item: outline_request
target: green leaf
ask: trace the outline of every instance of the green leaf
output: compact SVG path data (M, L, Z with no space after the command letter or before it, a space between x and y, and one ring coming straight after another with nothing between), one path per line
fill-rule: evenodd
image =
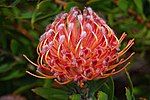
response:
M59 13L61 9L61 8L60 6L57 10L51 13L49 13L40 17L39 17L34 21L36 22L47 18L51 16L53 16Z
M37 15L36 11L37 13L37 9L36 8L32 15L31 22L31 26L34 30L34 23Z
M98 100L108 100L108 95L105 93L101 91L99 91L98 94Z
M0 66L0 73L2 73L6 72L12 68L12 65L8 63L1 65Z
M34 40L38 40L33 43L37 42L37 44L35 45L37 45L39 41L38 42L39 37L36 31L32 30L29 31L29 32L32 36L34 39Z
M70 98L72 100L81 100L81 98L80 94L73 94L75 95L71 95Z
M109 99L110 100L114 100L114 82L112 77L109 77L108 81L107 81L109 88L109 97L108 95Z
M18 78L24 76L25 73L18 71L20 70L17 70L13 71L6 76L4 76L4 77L0 79L2 81L10 80L11 79Z
M18 18L27 19L33 18L32 17L32 12L25 12L20 15L22 16Z
M108 14L108 21L109 25L111 25L112 26L114 22L113 21L114 19L113 14Z
M119 0L118 4L119 8L125 12L127 11L128 7L128 1L126 0Z
M50 18L48 17L58 14L60 12L60 8L62 7L56 7L58 6L49 0L45 0L43 1L42 1L39 3L37 5L34 12L33 12L31 20L31 25L33 29L34 27L34 23L40 20L42 20L46 18Z
M101 87L106 81L106 79L102 79L98 80L93 80L88 82L88 87L90 90L90 94L93 98L95 94Z
M6 34L2 34L4 30L1 30L0 33L0 41L1 39L0 44L4 50L5 49L7 48L7 35ZM2 20L0 20L2 23L3 18Z
M12 10L14 18L15 17L19 17L21 12L17 7L13 7Z
M66 7L65 10L67 13L72 7L76 6L80 7L80 4L76 2L72 1L73 2L68 2Z
M126 90L126 95L125 93L127 100L132 100L132 96L129 89L125 88Z
M20 3L21 0L15 0L11 5L11 6L15 6L19 3Z
M7 8L3 8L2 10L1 8L1 12L2 12L4 16L14 16L11 10Z
M51 0L44 0L39 3L37 5L36 9L40 11L45 11L45 9L49 8L51 5L52 10L53 10L57 7L53 5L50 1Z
M14 94L20 94L25 91L30 89L33 88L33 87L35 83L33 84L24 85L19 88L12 93Z
M39 87L31 90L33 91L33 92L42 97L48 100L67 100L68 98L68 96L66 92L58 89L48 88L43 87Z
M99 1L100 0L90 0L86 3L89 4Z
M133 86L132 81L129 74L125 68L125 73L127 77L127 81L129 85L130 89L129 89L131 96L132 99L135 100L133 93ZM126 89L126 91L127 91L127 90Z
M43 87L47 88L51 88L52 82L52 80L48 79L46 80L45 81Z
M133 88L133 93L136 95L144 93L143 92L143 90L139 87L138 86ZM145 90L145 92L146 92L146 91Z
M19 94L24 93L24 92L33 88L36 86L42 86L42 83L40 82L35 82L31 84L27 83L28 84L23 85L14 91L13 94Z
M106 82L102 84L101 88L98 90L100 90L106 93L107 95L108 93L108 100L114 100L114 85L113 78L111 77L109 77Z
M146 37L148 40L150 37L150 30L146 30L146 34L147 32Z
M137 11L141 14L143 14L143 7L142 0L133 0L137 8Z
M19 41L17 41L13 39L12 38L11 45L10 43L12 53L15 55L19 54L19 50L21 46L20 45L18 42Z
M110 12L112 9L112 4L111 6L112 2L111 0L94 0L96 1L92 2L87 6L93 7L91 8L96 11L97 10L98 11L102 11L100 12L104 11L106 14L106 12Z

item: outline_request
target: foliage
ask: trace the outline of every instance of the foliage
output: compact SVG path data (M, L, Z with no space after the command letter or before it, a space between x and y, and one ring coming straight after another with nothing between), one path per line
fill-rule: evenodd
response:
M117 94L115 92L116 88L112 77L107 79L87 82L86 85L87 85L86 89L81 89L73 83L64 86L60 86L48 80L43 80L35 78L25 73L26 70L35 71L35 68L24 59L22 55L25 54L35 62L37 57L36 51L36 47L38 43L39 36L45 31L45 27L54 20L55 16L62 11L68 11L72 6L77 6L81 9L86 6L90 6L100 16L104 18L109 25L114 29L119 37L122 32L126 32L128 34L128 38L135 38L136 45L133 47L131 51L134 51L145 59L149 56L150 44L150 0L1 0L0 3L0 75L0 95L13 94L22 95L29 99L43 99L43 98L50 99L64 100L68 99L75 100L80 100L84 96L89 96L93 98L93 100L97 99L110 100L114 100L117 98ZM136 99L142 97L148 99L149 93L148 82L150 85L150 77L147 73L143 73L137 80L136 77L131 77L133 80L133 84L136 84L134 89L129 75L126 71L128 85L123 89L127 92L123 94L126 95L127 100L131 100L134 99L133 93ZM142 91L146 88L146 93L143 94ZM34 94L35 93L43 97L41 98ZM144 84L142 85L137 84L136 86L137 82ZM90 92L86 90L90 88Z

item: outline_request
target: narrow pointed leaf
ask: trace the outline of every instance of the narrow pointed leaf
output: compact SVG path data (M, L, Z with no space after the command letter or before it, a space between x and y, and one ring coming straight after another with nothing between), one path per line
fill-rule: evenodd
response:
M125 88L126 90L126 95L125 93L127 100L132 100L132 96L129 89Z
M68 96L66 92L58 89L52 89L54 88L49 89L51 88L37 87L39 88L32 89L33 92L42 97L48 100L67 100L68 98Z
M73 94L75 95L71 95L70 98L72 100L81 100L80 95L81 94Z
M108 97L109 96L105 93L101 91L99 91L98 94L98 100L109 100Z
M143 12L143 5L142 0L133 0L137 8L137 10L141 15Z

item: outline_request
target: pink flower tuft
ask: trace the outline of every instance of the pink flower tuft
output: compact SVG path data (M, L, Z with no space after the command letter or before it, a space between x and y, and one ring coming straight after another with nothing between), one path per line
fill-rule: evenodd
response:
M124 32L120 38L121 39L118 39L112 29L107 25L105 21L101 18L89 7L84 9L82 14L82 12L77 8L75 7L71 9L69 13L62 13L58 15L52 24L48 25L47 29L46 27L46 32L40 37L40 41L37 48L37 52L39 56L36 64L32 62L25 56L30 62L36 66L37 66L37 71L41 76L36 75L29 72L28 73L39 78L48 78L53 79L57 82L61 84L66 84L69 82L73 81L77 82L78 85L83 86L85 81L99 79L108 77L117 73L125 69L129 62L126 61L135 53L133 53L128 57L126 59L120 58L134 43L134 39L130 40L126 46L125 48L120 51L119 50L120 45L126 35ZM119 66L122 65L124 66Z

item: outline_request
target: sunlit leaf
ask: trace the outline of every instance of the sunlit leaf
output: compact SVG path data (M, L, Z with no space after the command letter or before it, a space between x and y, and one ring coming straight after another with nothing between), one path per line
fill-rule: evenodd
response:
M73 94L75 95L71 95L70 98L72 100L81 100L80 94Z
M132 81L129 74L127 70L125 70L125 71L127 78L128 81L127 81L129 85L130 89L128 90L126 87L126 97L129 93L127 92L130 91L131 98L134 100L135 100L133 93L133 86ZM130 100L130 99L129 98L129 100Z
M24 14L23 12L19 18L26 19L30 19L32 16L32 12L25 12Z
M99 90L100 91L102 91L106 93L107 95L108 93L108 100L114 100L114 83L112 77L109 77L106 82L103 83Z
M108 97L109 96L105 93L101 91L99 91L98 94L98 100L109 100Z
M51 88L52 82L52 80L48 79L46 80L45 81L43 87L47 88Z
M127 100L132 100L132 96L129 90L130 89L125 88L126 90L126 95L125 93Z

